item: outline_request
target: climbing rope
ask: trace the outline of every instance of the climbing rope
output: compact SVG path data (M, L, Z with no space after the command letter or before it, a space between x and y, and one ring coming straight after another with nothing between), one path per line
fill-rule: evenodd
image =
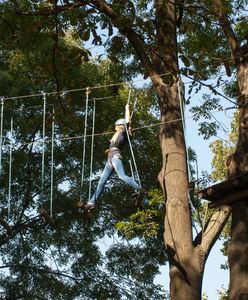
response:
M135 111L138 100L138 96L136 96L133 107L131 114L130 119L132 119L134 111Z
M91 154L90 167L89 184L89 190L88 199L90 202L91 195L92 179L91 180L92 176L92 172L93 160L94 141L94 137L95 125L95 119L96 103L94 99L93 117L92 124L92 131L91 148Z
M182 118L183 131L185 140L186 156L187 165L189 180L190 183L191 179L191 174L189 162L189 157L187 145L188 144L187 141L186 128L184 114L184 103L182 97L182 92L183 94L181 87L183 83L182 82L180 78L177 82L178 88L178 92L180 105L180 109Z
M89 88L86 88L86 93L85 91L86 96L85 111L85 121L84 128L83 145L83 157L82 162L81 175L80 192L80 199L82 202L82 195L84 179L84 175L85 159L86 140L87 129L87 125L88 109L89 94L90 92Z
M179 80L177 82L178 91L180 107L182 124L183 128L183 132L185 141L186 161L187 163L188 179L188 183L190 183L192 182L192 178L191 173L189 161L188 145L187 138L185 121L184 112L184 102L182 98L182 95L184 95L184 90L181 89L183 88L184 89L182 81L180 77ZM194 207L194 206L192 202L189 187L188 189L188 199L190 204L193 209Z
M52 116L52 130L51 147L51 178L50 199L50 216L52 219L53 211L53 183L54 159L54 133L55 129L54 114L54 107L53 105Z
M129 90L127 104L131 103L130 102L131 97L131 93L132 91L131 86L129 86Z
M141 183L136 162L132 147L132 146L129 134L126 123L125 125L125 129L127 136L128 141L131 154L134 166L137 179L138 182L141 187ZM128 105L130 102L131 92L131 88L130 87L129 92L127 103ZM130 161L130 166L132 174L133 178L134 176L134 171L133 173L132 163L130 159L129 163ZM135 104L136 106L137 101L137 97L136 96ZM130 117L130 122L131 120L131 115Z
M138 171L136 162L133 151L130 138L127 127L126 123L125 125L125 128L128 140L130 150L132 157L135 170L135 171L139 185L141 186L141 183Z
M129 163L132 177L133 181L135 179L133 169L132 163L131 159L129 159Z
M10 141L9 158L9 174L8 191L8 221L10 217L10 212L11 196L11 192L12 174L12 159L13 141L13 117L11 117L10 132Z
M44 195L44 184L45 166L45 131L46 113L46 95L43 91L42 93L43 97L43 121L42 138L42 167L41 182L42 186L41 187L41 195L43 201Z

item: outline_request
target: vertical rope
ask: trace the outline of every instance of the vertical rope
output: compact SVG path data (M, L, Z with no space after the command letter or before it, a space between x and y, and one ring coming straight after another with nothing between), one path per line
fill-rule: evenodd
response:
M9 165L9 174L8 191L8 219L9 221L10 214L10 210L11 194L11 190L12 174L12 157L13 141L12 142L13 134L13 117L11 117L11 121L10 138L10 144Z
M81 175L80 194L80 200L82 200L82 193L84 180L84 176L85 158L86 141L87 125L88 109L88 105L89 95L90 91L88 87L86 89L86 97L85 112L85 116L84 133L83 151L82 167L81 170Z
M127 104L131 103L130 102L131 94L132 91L130 86L129 89L129 90Z
M54 107L53 105L52 116L52 131L51 148L51 180L50 197L50 216L52 219L53 211L53 183L54 159L54 130L55 126L54 117Z
M132 177L133 181L135 179L134 176L133 168L132 164L131 159L129 159L129 163Z
M2 149L3 133L3 119L4 103L4 97L1 97L1 110L0 125L0 178L1 180L2 170Z
M91 181L92 174L93 158L94 143L94 139L95 123L95 116L96 106L96 102L94 98L93 118L92 123L92 134L91 138L92 136L91 143L91 155L90 168L90 172L89 187L89 191L88 200L90 201L91 196L91 192L92 180Z
M186 130L184 114L183 105L183 103L181 95L181 88L180 84L181 80L180 78L177 82L178 88L179 99L180 105L181 117L182 119L183 131L185 142L186 160L187 164L188 176L188 183L192 182L191 173L189 161L188 146ZM189 187L188 190L188 200L192 209L194 208L194 206L192 202Z
M130 149L134 165L135 171L137 178L138 182L141 188L141 183L137 167L133 151L132 147L128 130L126 124L125 125L125 129L127 136ZM127 103L128 104L130 103L131 93L131 87L129 87L129 91ZM134 176L131 160L129 160L130 164L131 172L132 172L132 176L134 179ZM137 96L135 100L134 106L135 108L138 98ZM132 113L130 117L130 122L133 114L133 110Z
M130 149L134 165L137 178L138 182L141 188L141 183L137 167L133 151L131 143L130 138L127 127L126 123L125 125L125 128L127 136Z
M138 101L138 97L136 97L135 100L131 114L130 119L132 119L133 114L136 107Z
M43 97L43 121L42 138L42 172L41 176L42 186L41 190L42 196L42 200L44 197L44 183L45 165L45 131L46 113L46 94L43 92L42 91Z
M188 173L188 177L189 183L191 180L191 174L189 162L188 147L186 131L185 120L184 116L183 103L181 95L181 88L180 84L181 80L180 78L177 82L178 88L179 99L180 105L181 116L182 120L183 130L185 140L186 154L187 165Z

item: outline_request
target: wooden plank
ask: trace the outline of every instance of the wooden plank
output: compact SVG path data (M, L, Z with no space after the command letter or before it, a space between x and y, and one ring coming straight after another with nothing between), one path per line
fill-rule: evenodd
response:
M241 175L237 177L232 178L220 183L216 184L204 189L200 190L198 193L201 198L211 201L217 201L219 200L227 197L231 194L235 194L248 189L248 172L246 173Z
M241 191L227 196L223 198L216 200L218 201L212 202L208 204L209 208L216 208L223 205L229 205L234 202L238 201L247 197L248 197L248 189Z

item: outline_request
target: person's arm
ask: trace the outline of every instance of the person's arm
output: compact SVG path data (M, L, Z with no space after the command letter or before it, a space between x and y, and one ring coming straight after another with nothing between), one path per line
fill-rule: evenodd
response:
M128 125L128 132L131 137L132 134L131 128L131 124L130 109L129 104L126 104L125 109L125 118L126 122Z
M130 109L129 104L126 104L125 109L125 117L126 123L129 123L129 125L131 121L130 116Z

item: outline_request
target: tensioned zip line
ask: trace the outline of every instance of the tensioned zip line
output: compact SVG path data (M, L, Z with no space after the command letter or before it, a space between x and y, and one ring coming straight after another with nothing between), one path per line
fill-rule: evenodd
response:
M104 88L116 86L121 85L126 85L124 84L130 85L130 83L135 83L147 81L144 79L139 79L141 80L129 81L125 81L117 83L113 83L104 85L98 85L90 87L88 87L73 89L58 91L47 92L45 93L47 96L52 95L56 95L60 94L61 95L72 92L85 91L88 89L90 90L94 90ZM13 100L29 98L35 97L39 97L43 96L43 93L35 93L37 94L32 94L20 96L6 97L2 97L4 96L0 97L5 99L3 100ZM158 75L159 77L163 77L171 74L171 72L169 72L162 74Z
M139 126L141 127L132 128L132 131L136 131L144 129L158 126L163 125L167 125L172 123L179 122L190 119L193 119L194 117L192 114L191 116L180 118L175 119L168 121L160 122L147 125ZM80 136L65 137L57 139L60 141L67 141L72 140L83 139L84 137L84 135L78 135ZM25 145L30 145L36 143L40 143L42 142L42 138L40 138L31 142L22 143L18 142L16 145L24 146ZM94 133L95 138L97 136L110 135L114 133L114 131L107 131L109 132ZM224 109L211 112L211 114L214 114L218 113L232 109L235 109L236 107L237 106L233 106ZM45 143L49 143L53 141L52 140L45 138ZM86 137L92 137L92 134L87 134ZM13 144L13 148L15 145L16 144ZM9 145L7 144L6 144L4 145Z
M90 87L79 88L75 89L71 89L59 91L46 92L45 94L48 96L53 95L60 95L62 96L68 93L72 92L85 91L88 89L93 90L110 87L122 85L128 85L140 82L144 82L148 79L139 79L137 80L129 81L125 81L116 83L112 83L104 85L97 85ZM42 91L41 93L37 93L33 94L18 96L9 97L1 96L0 99L4 98L4 101L9 100L18 100L30 98L35 97L39 97L43 96L43 95ZM171 74L171 72L169 72L165 73L156 75L159 77L163 77ZM220 96L224 97L227 100L233 103L233 101L225 96L220 94ZM150 77L151 80L154 77ZM183 83L186 84L188 83Z

